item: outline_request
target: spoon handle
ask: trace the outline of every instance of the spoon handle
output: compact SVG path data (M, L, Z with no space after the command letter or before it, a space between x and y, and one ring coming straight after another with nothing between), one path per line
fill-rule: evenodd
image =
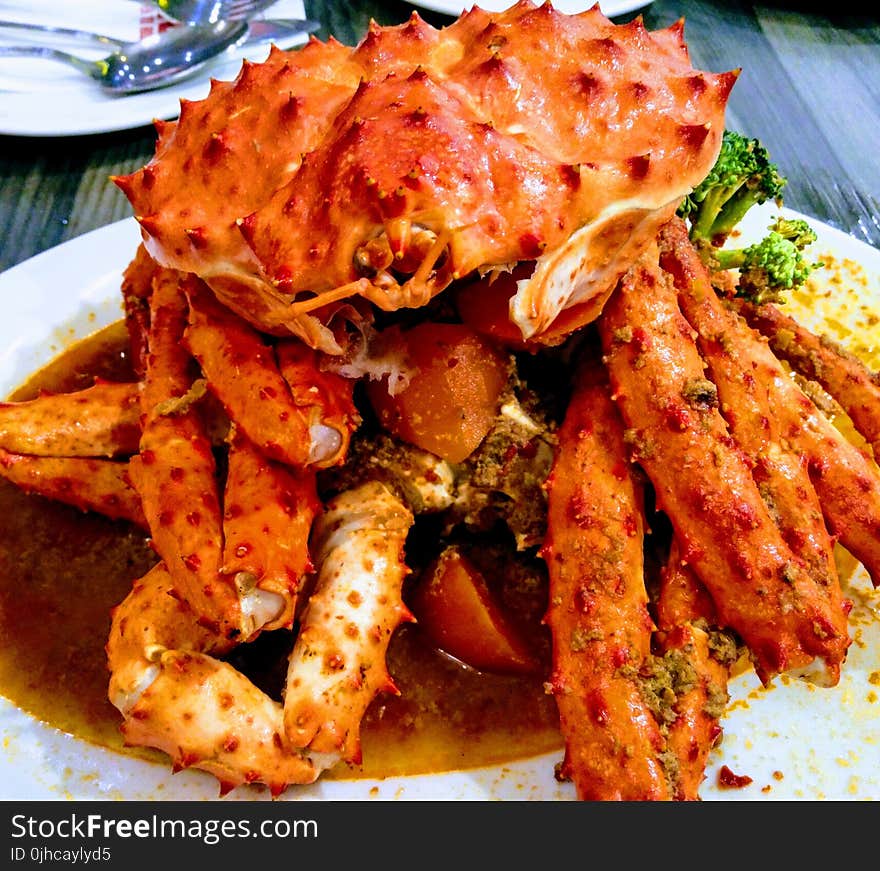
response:
M123 41L103 34L77 29L14 21L0 20L0 28L41 33L72 39L83 42L88 42L115 50L123 45Z
M98 81L101 73L100 62L90 61L51 47L30 45L28 46L0 46L0 57L37 57L59 61L75 68L79 71Z

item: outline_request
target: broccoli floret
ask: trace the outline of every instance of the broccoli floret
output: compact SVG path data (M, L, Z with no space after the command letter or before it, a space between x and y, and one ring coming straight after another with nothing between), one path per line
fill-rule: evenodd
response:
M679 216L688 220L691 240L699 245L720 245L752 206L772 200L781 205L782 190L786 182L770 159L767 149L756 139L747 137L734 131L724 130L718 158L707 176L684 200L678 210Z
M769 228L771 230L791 241L802 251L808 246L817 240L817 235L809 224L804 219L787 219L779 216Z
M758 303L781 300L782 292L800 286L820 263L808 263L803 256L804 249L817 239L809 224L800 219L777 218L770 227L768 235L758 243L743 248L725 249L723 245L751 207L770 201L782 206L782 191L786 182L760 141L725 129L717 161L707 176L679 206L678 215L687 221L689 237L705 262L715 272L737 269L739 273L736 294Z
M740 274L735 294L758 304L783 301L782 292L801 286L814 269L822 266L822 263L805 261L803 254L805 248L817 239L816 235L807 222L801 219L778 218L769 227L769 233L758 242L747 247L735 249L717 249L713 251L714 267L721 270L738 269Z

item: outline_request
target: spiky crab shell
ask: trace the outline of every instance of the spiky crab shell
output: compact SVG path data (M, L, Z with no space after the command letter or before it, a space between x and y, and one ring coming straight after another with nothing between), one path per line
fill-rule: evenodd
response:
M502 13L490 14L475 6L446 28L434 29L414 13L406 24L387 28L373 24L357 48L314 40L297 52L274 51L263 65L246 64L234 83L215 82L205 101L184 103L178 122L161 126L155 158L144 168L117 181L138 214L147 248L158 262L200 275L226 304L269 333L291 332L328 352L339 351L327 322L340 300L361 295L385 310L420 305L460 276L530 260L537 265L511 302L511 316L526 337L547 340L595 316L616 281L683 197L710 170L720 146L726 102L737 72L714 74L693 69L684 40L682 23L650 33L639 18L626 25L614 25L597 7L573 16L524 0Z

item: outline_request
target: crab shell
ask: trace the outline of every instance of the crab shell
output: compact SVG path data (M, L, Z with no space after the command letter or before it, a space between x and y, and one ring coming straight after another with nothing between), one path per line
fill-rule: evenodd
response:
M442 30L433 28L414 13L406 24L384 28L374 23L356 48L314 39L297 52L274 49L264 64L245 63L235 82L213 82L206 100L182 103L178 121L159 124L156 154L146 167L115 180L134 206L147 250L159 263L199 275L223 302L259 328L277 335L292 333L328 353L341 352L330 321L344 301L361 296L385 311L422 305L456 279L533 260L536 266L511 299L510 316L526 338L551 343L597 316L612 287L686 195L710 171L720 147L727 98L738 71L715 74L693 69L683 35L683 22L650 33L639 18L623 26L612 23L597 7L573 16L523 0L504 12L490 14L475 6Z

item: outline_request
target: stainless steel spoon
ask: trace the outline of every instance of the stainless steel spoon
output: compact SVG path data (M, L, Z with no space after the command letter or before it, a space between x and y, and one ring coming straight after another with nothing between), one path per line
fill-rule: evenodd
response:
M190 26L172 28L139 41L122 45L104 58L91 60L50 47L14 45L0 46L0 57L40 57L65 63L92 78L108 93L131 94L151 90L172 84L196 73L207 62L247 35L249 26L247 21L221 21L214 25L202 27Z
M236 20L253 17L275 4L279 0L149 0L168 17L182 23L201 25L210 25L222 20Z

